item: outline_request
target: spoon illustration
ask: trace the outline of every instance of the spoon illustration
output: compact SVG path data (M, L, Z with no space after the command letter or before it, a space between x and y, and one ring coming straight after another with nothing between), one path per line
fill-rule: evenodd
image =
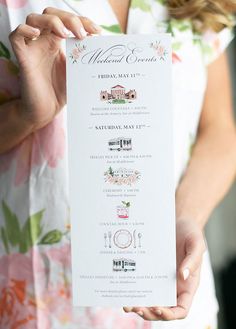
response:
M140 248L141 246L141 240L142 234L140 233L138 233L139 245Z
M133 232L134 248L136 248L136 228Z

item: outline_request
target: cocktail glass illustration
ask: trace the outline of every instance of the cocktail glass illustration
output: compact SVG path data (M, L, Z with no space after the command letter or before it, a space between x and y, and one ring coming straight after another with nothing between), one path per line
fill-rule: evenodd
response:
M117 206L117 214L118 218L124 219L128 219L129 217L129 208L127 208L123 206Z
M128 202L122 201L122 205L117 206L117 214L118 218L124 219L128 219L129 217L129 212L130 202Z

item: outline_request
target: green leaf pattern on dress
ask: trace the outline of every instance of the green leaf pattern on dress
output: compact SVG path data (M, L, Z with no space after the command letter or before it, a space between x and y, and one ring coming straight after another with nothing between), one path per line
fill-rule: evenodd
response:
M120 24L116 24L108 26L105 25L101 25L102 28L112 33L122 33L121 29L119 25Z
M132 0L131 3L131 8L138 8L142 10L143 11L147 12L151 11L151 8L150 1L146 0Z
M11 249L17 248L19 253L26 253L35 245L50 245L61 242L63 236L69 233L69 230L62 232L57 229L52 230L46 233L42 236L43 229L42 225L42 221L45 210L42 210L36 213L29 216L21 229L20 222L17 216L10 208L4 200L2 202L2 209L4 220L5 225L0 228L0 241L3 245L7 254L11 253Z

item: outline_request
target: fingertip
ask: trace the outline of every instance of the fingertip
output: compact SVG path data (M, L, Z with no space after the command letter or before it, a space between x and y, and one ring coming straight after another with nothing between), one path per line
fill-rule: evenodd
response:
M137 311L136 313L141 317L145 316L144 315L144 312L142 311Z
M93 31L93 33L100 34L102 31L101 27L97 24L93 23L91 26L91 27Z
M87 33L85 29L83 28L85 27L81 27L80 30L80 35L83 37L81 38L85 38L87 35Z
M123 307L124 312L129 313L127 312L131 312L133 308L131 307Z
M65 38L69 37L72 33L65 27L62 28L62 33Z
M162 310L160 308L156 307L152 307L151 310L153 312L157 315L160 316L162 315Z

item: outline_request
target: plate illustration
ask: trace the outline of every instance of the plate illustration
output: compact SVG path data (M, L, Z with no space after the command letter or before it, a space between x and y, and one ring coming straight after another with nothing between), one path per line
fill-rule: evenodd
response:
M115 232L113 239L114 243L118 248L122 248L123 249L127 248L131 245L132 241L132 237L131 233L128 230L122 229Z

